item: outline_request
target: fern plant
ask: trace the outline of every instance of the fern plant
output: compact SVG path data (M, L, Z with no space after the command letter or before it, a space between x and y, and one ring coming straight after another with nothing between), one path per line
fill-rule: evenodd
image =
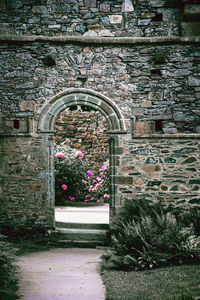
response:
M200 262L200 238L197 238L193 230L192 226L185 227L183 224L178 222L174 214L157 205L157 207L147 204L148 208L144 205L140 212L136 211L136 215L129 216L128 222L122 221L122 219L115 224L117 224L112 236L112 242L113 250L106 254L104 257L103 267L112 266L112 268L123 269L142 269L151 268L168 264L178 264L184 262L188 262L192 259L196 261ZM123 209L123 216L124 214L124 207Z

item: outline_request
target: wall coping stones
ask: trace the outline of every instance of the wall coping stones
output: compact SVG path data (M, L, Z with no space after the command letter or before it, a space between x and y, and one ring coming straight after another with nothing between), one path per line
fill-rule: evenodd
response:
M162 43L162 44L193 43L200 43L200 37L182 37L174 36L152 37L96 37L74 36L63 36L65 35L57 36L53 36L19 35L12 35L0 34L0 41L6 43L25 43L36 42L59 43L75 43L84 44L82 43L89 44L130 44L158 44Z
M200 134L149 134L147 135L134 135L133 134L132 139L148 139L146 138L151 139L200 139Z

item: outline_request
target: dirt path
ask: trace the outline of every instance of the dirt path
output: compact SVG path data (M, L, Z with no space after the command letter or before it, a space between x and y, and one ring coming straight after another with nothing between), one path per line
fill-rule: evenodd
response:
M101 300L105 299L105 291L99 272L99 266L100 256L105 252L101 250L77 248L70 248L64 249L58 248L47 251L24 255L20 257L18 264L20 268L19 274L20 276L20 288L19 292L22 300Z

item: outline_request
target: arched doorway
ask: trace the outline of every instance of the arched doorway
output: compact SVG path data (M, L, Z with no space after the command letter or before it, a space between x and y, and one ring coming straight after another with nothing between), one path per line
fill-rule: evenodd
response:
M48 202L50 208L54 207L54 144L53 139L54 133L54 126L57 116L64 110L70 107L75 106L82 105L90 107L100 112L106 119L108 124L109 150L110 172L110 215L118 204L117 188L115 182L115 176L117 172L117 166L116 153L119 146L119 136L126 133L126 128L124 118L116 104L107 97L95 91L82 88L70 88L57 95L44 105L41 110L37 129L39 133L44 135L46 147L48 148L48 172L47 176L48 180Z

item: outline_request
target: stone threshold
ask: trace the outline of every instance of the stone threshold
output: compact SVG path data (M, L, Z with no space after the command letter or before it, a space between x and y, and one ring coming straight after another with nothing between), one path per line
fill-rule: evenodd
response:
M182 43L185 44L200 43L200 37L184 37L172 36L150 37L95 37L73 36L68 36L62 35L58 36L28 35L18 35L4 34L0 34L0 41L6 43L28 43L32 42L32 43L36 42L53 43L63 43L92 44L118 44L122 45L133 44L178 44Z

